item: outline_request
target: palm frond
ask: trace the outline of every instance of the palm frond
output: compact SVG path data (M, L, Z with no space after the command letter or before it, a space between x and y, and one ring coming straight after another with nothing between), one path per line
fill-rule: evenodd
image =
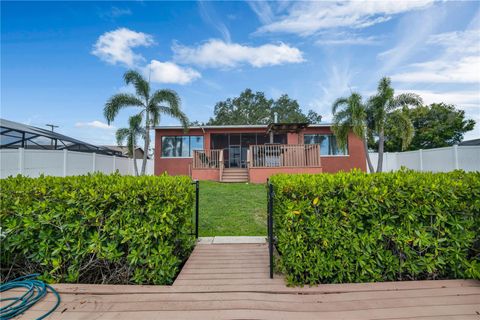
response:
M116 137L117 145L119 146L123 146L123 144L128 138L130 134L130 130L127 128L121 128L116 131Z
M111 121L113 121L118 114L121 109L127 107L133 106L136 107L141 107L145 105L135 96L131 94L120 93L122 94L117 94L113 96L109 99L105 105L104 110L104 115L109 125Z
M336 99L332 106L332 112L333 114L337 113L339 108L343 106L347 106L348 104L348 98L345 98L344 97Z
M412 93L404 93L397 96L393 99L392 107L395 108L405 106L420 106L423 104L423 100L418 94Z
M165 89L155 91L150 101L149 107L149 111L152 116L152 125L158 125L160 118L160 114L165 114L179 120L184 128L187 129L189 124L189 121L186 115L182 112L181 107L181 100L177 93L172 90Z
M136 94L142 97L146 100L148 100L150 93L150 86L149 84L143 77L140 73L134 70L128 70L124 75L124 79L126 84L128 85L132 83L134 85L136 92Z
M398 130L400 134L400 138L402 141L402 151L408 148L413 138L414 134L414 128L413 124L411 120L408 116L407 113L400 110L397 110L389 114L390 120L394 123Z
M129 129L133 132L137 132L142 126L142 113L129 117Z

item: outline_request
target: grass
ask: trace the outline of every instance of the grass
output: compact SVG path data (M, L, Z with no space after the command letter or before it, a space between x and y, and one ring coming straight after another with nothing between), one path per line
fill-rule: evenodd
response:
M266 209L267 195L265 185L261 184L233 183L223 183L207 181L200 181L199 236L205 237L210 236L253 236L266 235Z

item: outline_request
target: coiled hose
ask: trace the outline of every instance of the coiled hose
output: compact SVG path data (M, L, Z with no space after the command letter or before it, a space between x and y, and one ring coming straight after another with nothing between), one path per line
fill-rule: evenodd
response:
M48 292L52 292L57 298L56 304L47 312L43 315L37 318L37 320L43 319L50 315L60 304L60 297L57 291L49 285L41 281L36 279L40 274L32 274L26 276L20 277L0 285L0 293L13 289L21 288L26 289L26 292L19 292L19 296L5 298L1 298L0 302L11 301L8 304L0 308L0 319L3 320L11 319L23 313L46 296Z

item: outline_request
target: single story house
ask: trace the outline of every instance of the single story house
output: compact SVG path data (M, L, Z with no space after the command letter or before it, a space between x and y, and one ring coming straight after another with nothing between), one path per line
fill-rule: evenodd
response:
M352 133L349 134L347 150L338 149L336 138L331 129L331 124L281 123L273 123L269 125L242 125L198 126L190 127L187 133L179 126L159 126L155 128L155 146L154 169L157 175L166 172L171 175L188 175L195 179L228 182L241 182L264 183L270 175L278 173L314 173L348 171L354 168L366 170L365 152L362 141Z

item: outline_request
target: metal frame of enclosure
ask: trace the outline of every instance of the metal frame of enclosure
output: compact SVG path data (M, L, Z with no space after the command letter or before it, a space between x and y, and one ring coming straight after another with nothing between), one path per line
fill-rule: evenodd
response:
M0 119L0 149L19 149L17 148L44 150L66 150L101 154L115 156L123 157L122 153L105 147L96 146L67 136L44 129L27 125L3 119Z

